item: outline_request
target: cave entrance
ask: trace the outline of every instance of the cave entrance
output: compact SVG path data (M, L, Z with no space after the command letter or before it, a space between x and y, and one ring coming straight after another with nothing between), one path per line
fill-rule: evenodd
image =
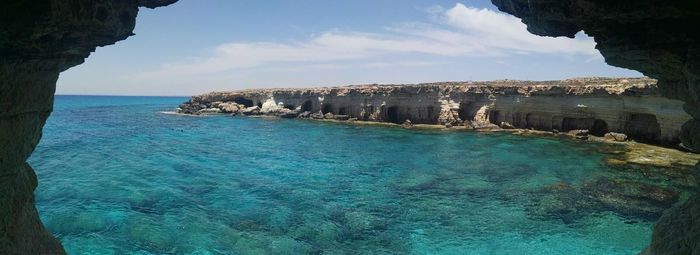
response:
M322 113L324 114L328 113L332 113L332 110L333 108L331 104L325 104L324 106L323 104Z
M464 121L470 121L474 120L475 114L472 109L472 102L464 102L459 104L459 108L458 113L459 118Z
M311 112L312 110L312 104L311 100L309 100L305 101L302 105L301 110L303 112L308 112L306 111Z
M488 114L488 119L490 123L494 124L499 125L500 113L499 111L490 111Z
M630 138L641 141L652 142L658 141L661 135L660 125L657 120L656 116L652 114L637 113L633 113L629 115L629 120L625 124L624 131Z
M262 108L262 104L263 106L262 102L258 102L257 105L259 108Z
M394 123L401 124L398 108L397 106L392 106L387 108L387 121L390 122Z
M283 108L291 110L294 110L296 107L294 105L290 104L285 104L284 103Z
M244 105L246 107L250 107L254 106L254 104L252 100L244 98L238 97L240 98L236 98L232 101L238 104Z
M338 111L338 115L347 115L347 111L345 107L340 107Z
M590 127L594 126L593 125L593 119L591 118L580 118L564 117L562 121L561 129L565 132L573 130L589 130L590 132Z
M562 121L561 127L562 131L581 130L589 130L590 134L597 136L603 136L610 131L607 124L604 120L591 118L576 118L564 117Z
M592 126L590 130L590 134L597 136L604 136L605 134L609 132L608 126L606 122L602 120L598 119L595 119Z
M427 117L428 123L432 124L436 124L437 122L437 117L435 114L435 108L432 106L428 106L427 109Z

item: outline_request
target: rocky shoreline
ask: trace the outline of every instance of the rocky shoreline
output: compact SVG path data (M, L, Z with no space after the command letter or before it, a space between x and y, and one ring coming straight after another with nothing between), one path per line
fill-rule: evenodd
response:
M213 102L209 105L191 107L194 103L209 102L201 98L210 98L214 94L206 94L180 106L179 114L196 115L228 115L267 118L297 118L323 122L354 125L376 125L399 128L440 130L447 131L473 130L477 132L506 132L525 136L550 137L581 140L585 142L603 143L598 149L609 155L603 160L610 170L603 175L594 177L580 185L573 185L569 183L555 183L547 187L523 195L510 198L511 194L503 194L504 199L530 199L530 204L526 209L530 217L543 220L559 219L566 224L574 224L577 220L590 214L612 211L632 221L641 220L656 221L665 210L680 202L687 201L687 190L696 188L696 181L692 174L692 167L700 158L698 154L636 142L623 133L609 132L601 136L591 134L589 130L581 129L566 131L545 131L512 127L505 124L497 125L489 122L485 123L474 120L458 123L430 124L412 123L408 121L401 123L382 121L361 120L355 117L339 116L330 112L299 112L300 108L290 109L280 104L275 107L269 103L263 108L256 105L247 107L234 101ZM195 113L191 110L200 108Z
M661 97L655 80L647 78L579 78L556 81L524 81L504 80L484 82L455 82L391 85L362 85L335 87L288 89L255 89L226 92L213 92L195 96L179 106L178 113L195 115L210 114L223 114L253 116L270 116L322 120L375 122L399 124L405 127L424 126L478 130L531 130L570 135L579 139L600 139L619 142L630 140L670 146L678 146L681 126L691 117L683 111L682 102Z

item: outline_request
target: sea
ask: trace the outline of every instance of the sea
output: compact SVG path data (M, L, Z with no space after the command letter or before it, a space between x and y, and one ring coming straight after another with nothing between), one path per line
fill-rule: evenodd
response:
M173 113L185 97L59 96L55 97L55 108L44 128L42 139L29 161L37 173L36 205L44 224L62 243L69 254L580 254L636 254L648 245L656 217L635 210L636 203L627 207L592 201L591 197L616 196L615 184L644 182L643 172L662 172L667 170L607 164L606 159L612 156L610 146L570 139L468 131L425 130L289 119L219 115L209 116L187 116ZM689 188L671 181L663 185L683 191Z

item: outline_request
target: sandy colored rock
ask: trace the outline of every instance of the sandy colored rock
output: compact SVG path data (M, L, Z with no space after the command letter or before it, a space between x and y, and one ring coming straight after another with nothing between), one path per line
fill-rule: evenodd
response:
M248 102L252 105L262 105L267 111L262 110L262 114L273 114L283 107L301 111L320 112L330 119L335 115L343 115L363 121L387 122L401 124L408 120L415 124L427 124L492 128L506 122L503 127L549 131L589 130L592 135L601 136L610 132L625 133L632 139L653 143L678 144L681 127L691 117L682 109L682 102L663 98L658 91L655 80L646 78L577 78L557 81L524 81L506 80L479 82L452 82L417 84L380 85L373 84L337 87L273 89L255 89L225 92L213 92L191 97L190 101L181 105L181 113L195 112L203 107L210 107L217 102Z

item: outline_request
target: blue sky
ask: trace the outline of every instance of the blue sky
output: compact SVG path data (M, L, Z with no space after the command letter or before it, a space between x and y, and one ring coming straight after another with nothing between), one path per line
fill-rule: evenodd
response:
M307 87L375 83L410 83L444 81L510 79L545 80L587 76L640 76L639 72L608 66L595 48L592 39L581 33L575 39L537 37L526 32L525 27L518 19L500 12L488 1L366 0L285 0L271 1L249 0L181 0L176 4L154 10L142 9L139 14L134 36L115 45L99 48L84 63L61 74L57 89L58 94L127 95L188 95L217 90L269 87Z

